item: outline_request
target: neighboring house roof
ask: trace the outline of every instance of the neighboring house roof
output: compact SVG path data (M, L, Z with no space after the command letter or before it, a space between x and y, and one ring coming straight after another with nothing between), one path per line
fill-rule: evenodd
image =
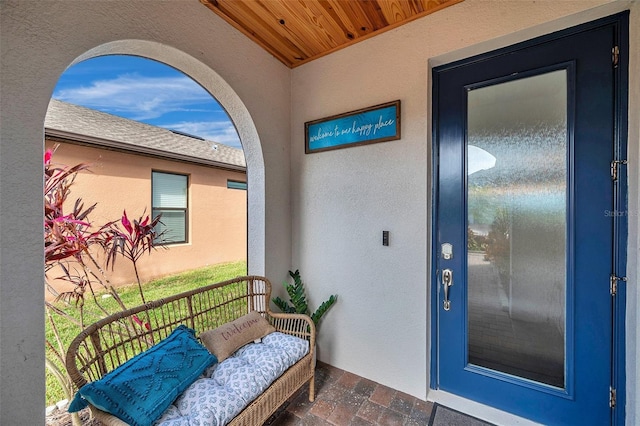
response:
M74 141L89 145L138 153L207 165L246 171L246 165L243 151L223 144L173 132L170 130L123 118L102 112L56 100L51 99L45 120L45 135L70 141Z

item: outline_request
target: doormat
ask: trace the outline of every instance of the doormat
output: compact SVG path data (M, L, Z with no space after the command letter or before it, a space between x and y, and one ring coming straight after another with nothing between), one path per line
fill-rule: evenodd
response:
M428 425L431 426L495 426L495 425L467 415L463 413L435 403L432 412Z

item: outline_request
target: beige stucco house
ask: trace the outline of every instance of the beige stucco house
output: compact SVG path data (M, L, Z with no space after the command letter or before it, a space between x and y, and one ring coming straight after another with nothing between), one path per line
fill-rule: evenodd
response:
M131 54L150 58L180 69L208 90L223 106L237 127L246 158L248 185L248 269L251 274L264 274L276 283L284 279L288 269L301 268L313 304L329 294L339 294L340 300L323 323L318 342L318 357L322 361L415 396L438 401L498 424L528 424L524 419L431 387L432 377L432 291L437 285L430 262L432 239L432 68L620 12L630 10L628 61L628 92L627 163L628 236L626 240L626 294L622 348L626 362L618 367L625 379L622 424L640 424L639 313L640 177L640 2L624 0L468 0L290 70L222 19L212 15L197 1L28 2L1 1L0 139L0 425L41 425L44 417L44 338L42 280L42 162L45 116L57 80L70 64L103 54ZM305 156L304 122L397 99L402 100L402 140ZM381 230L391 231L391 245L381 245ZM596 391L608 399L609 389Z
M163 214L165 236L164 247L141 259L139 267L140 276L146 280L169 274L223 262L246 260L246 188L246 168L242 150L213 142L52 99L48 109L45 124L45 148L50 149L58 145L53 162L71 166L81 163L90 164L90 171L82 173L74 183L70 199L82 198L86 205L98 204L90 217L96 225L120 219L124 209L131 218L146 214ZM135 283L135 274L129 262L118 262L117 267L108 274L113 285Z

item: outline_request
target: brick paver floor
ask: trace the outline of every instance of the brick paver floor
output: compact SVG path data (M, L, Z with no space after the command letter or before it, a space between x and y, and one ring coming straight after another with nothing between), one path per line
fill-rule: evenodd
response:
M337 368L318 362L316 372L316 400L311 404L308 399L308 386L304 386L290 401L275 414L267 424L271 426L305 425L325 425L350 426L367 425L410 426L427 425L431 414L432 404Z

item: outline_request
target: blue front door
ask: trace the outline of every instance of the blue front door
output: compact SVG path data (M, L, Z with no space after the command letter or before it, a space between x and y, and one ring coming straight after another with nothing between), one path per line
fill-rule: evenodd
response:
M546 424L602 425L612 423L611 390L613 381L615 297L611 293L611 276L615 271L616 242L614 206L616 184L612 177L612 165L617 166L616 112L617 108L617 49L624 17L617 17L524 43L520 45L434 69L434 254L435 274L432 280L436 326L434 335L435 387Z

